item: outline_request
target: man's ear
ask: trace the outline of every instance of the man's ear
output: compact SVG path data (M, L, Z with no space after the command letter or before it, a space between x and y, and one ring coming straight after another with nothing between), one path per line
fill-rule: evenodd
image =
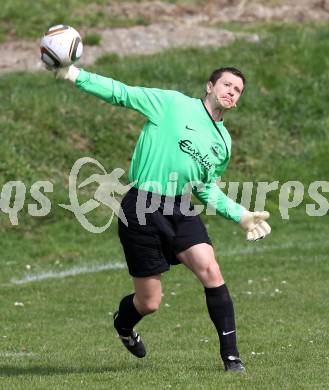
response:
M208 81L206 86L206 90L207 94L211 93L212 89L213 89L213 85L211 81Z

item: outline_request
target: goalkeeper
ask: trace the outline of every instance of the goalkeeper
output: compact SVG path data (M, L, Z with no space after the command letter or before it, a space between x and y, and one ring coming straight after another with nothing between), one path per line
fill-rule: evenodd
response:
M224 173L231 156L231 138L223 123L223 113L237 105L245 86L245 78L241 71L232 67L216 69L210 76L206 86L206 93L203 99L192 98L176 91L128 86L118 81L88 72L72 66L57 69L57 76L71 81L81 90L96 96L113 105L126 107L137 111L146 117L146 123L142 129L134 151L129 172L129 180L135 184L125 196L121 204L122 211L127 219L128 226L119 219L119 235L125 255L129 272L133 279L134 293L123 297L114 316L114 326L122 342L131 353L140 358L146 356L146 350L140 335L133 329L145 316L159 309L162 295L161 274L169 269L170 265L182 263L193 272L203 285L209 315L218 333L220 345L220 354L226 371L245 372L244 365L240 358L237 346L235 318L232 300L215 257L214 250L205 227L190 200L191 192L210 209L222 216L239 224L245 231L248 240L257 240L265 237L272 230L265 220L270 216L267 212L250 212L227 197L214 182Z

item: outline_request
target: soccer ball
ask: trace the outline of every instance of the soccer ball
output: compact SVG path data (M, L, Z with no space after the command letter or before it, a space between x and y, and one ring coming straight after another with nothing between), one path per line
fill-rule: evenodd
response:
M48 65L54 67L63 67L71 64L78 60L81 56L83 51L83 47L80 35L74 28L64 25L57 25L50 28L42 38L40 44L41 60Z

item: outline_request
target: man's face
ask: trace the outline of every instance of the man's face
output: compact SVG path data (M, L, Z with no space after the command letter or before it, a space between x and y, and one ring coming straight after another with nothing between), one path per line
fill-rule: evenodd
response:
M229 109L235 106L241 95L244 87L243 82L241 78L233 74L228 72L224 72L214 85L210 82L207 83L207 92L209 100L211 100L214 105L220 108Z

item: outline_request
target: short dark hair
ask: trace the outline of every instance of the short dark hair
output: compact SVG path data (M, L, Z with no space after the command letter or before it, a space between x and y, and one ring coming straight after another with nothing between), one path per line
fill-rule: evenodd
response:
M221 78L222 74L226 72L230 73L242 79L243 83L243 85L244 87L246 83L246 79L242 72L238 69L234 67L220 67L222 68L215 69L210 76L208 80L208 82L210 81L214 85L216 84L217 80Z

